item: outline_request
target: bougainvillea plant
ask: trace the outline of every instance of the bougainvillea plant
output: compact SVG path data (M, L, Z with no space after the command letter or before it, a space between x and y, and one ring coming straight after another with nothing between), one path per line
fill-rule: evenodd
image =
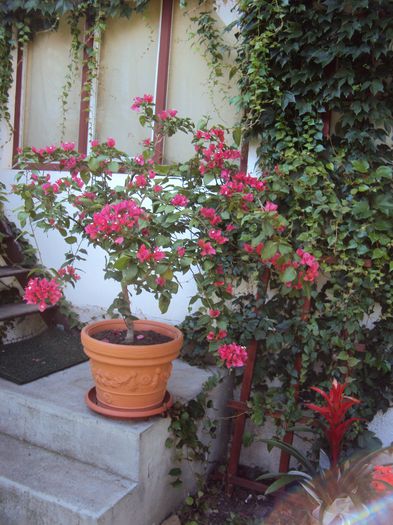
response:
M178 291L180 274L193 273L198 291L190 303L201 302L201 323L211 347L229 367L243 365L247 356L243 344L233 338L231 324L235 311L233 304L236 288L244 282L257 281L267 268L277 281L278 293L308 294L318 274L318 261L299 246L293 247L281 237L288 224L270 199L264 173L256 176L241 172L239 168L240 151L234 146L228 145L225 131L221 126L195 130L189 119L177 117L177 110L171 109L155 114L152 95L145 95L134 100L131 109L138 112L141 124L154 131L157 142L178 131L191 133L195 154L188 161L172 165L159 164L154 159L155 143L147 138L139 155L132 157L117 149L115 139L109 137L105 143L92 141L89 155L78 154L72 142L40 149L26 148L19 152L20 171L14 190L24 199L24 207L19 216L22 221L29 217L33 225L48 230L57 230L73 250L67 251L64 264L50 279L31 279L26 290L26 300L39 304L41 309L57 300L65 282L75 283L78 277L74 266L87 254L81 246L83 240L106 251L105 278L112 278L120 283L122 291L111 306L124 316L128 331L127 341L133 341L133 332L129 284L138 293L144 290L155 294L162 312L166 312L172 296ZM45 165L55 163L63 174L54 179L45 171ZM40 165L40 170L28 168L32 163Z

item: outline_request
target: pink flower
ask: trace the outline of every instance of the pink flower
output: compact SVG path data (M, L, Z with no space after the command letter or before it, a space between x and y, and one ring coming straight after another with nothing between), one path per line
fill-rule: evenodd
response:
M153 191L156 193L158 193L162 191L163 189L163 187L159 185L156 184L153 188Z
M201 249L201 255L204 256L208 255L212 255L216 254L216 250L213 247L210 242L207 242L201 239L197 242L198 245Z
M65 151L73 151L75 148L75 144L71 142L67 143L67 142L61 144L61 148Z
M162 276L158 276L155 281L158 286L163 286L165 284L166 280Z
M242 196L242 199L248 202L252 202L254 199L254 197L252 193L247 193Z
M188 198L181 194L177 194L171 201L171 204L175 206L185 206L188 204L189 200Z
M157 262L158 262L164 258L165 258L166 255L165 252L160 249L161 248L156 247L155 249L154 247L154 251L152 255L153 259Z
M98 146L99 145L99 141L97 139L93 139L91 142L91 147L93 147L93 148Z
M248 253L253 253L253 251L254 251L252 246L248 243L244 243L243 245L243 249Z
M265 212L270 212L275 211L279 208L278 207L275 203L269 201L268 200L263 208Z
M108 147L111 148L113 148L115 146L116 142L114 138L110 137L109 137L106 142Z
M151 147L152 143L152 140L150 138L146 138L148 139L143 140L143 145L146 147Z
M229 241L230 240L226 237L222 235L222 231L220 230L211 229L208 233L209 237L214 240L219 244L223 244Z
M143 175L137 175L135 178L135 183L137 187L143 187L147 186L148 183L146 177Z
M141 263L142 263L150 259L152 255L150 251L148 250L146 246L142 244L139 249L136 256Z
M186 251L184 247L178 246L177 248L177 252L180 257L183 257L184 256Z
M76 272L74 267L70 265L68 265L64 268L60 268L57 272L59 276L59 277L63 277L67 276L72 280L77 281L81 278L80 277Z
M212 331L211 331L207 334L206 339L209 341L211 341L215 339L215 333Z
M244 366L247 359L246 347L234 343L226 344L219 347L218 352L220 357L226 364L227 368Z
M120 232L125 232L137 226L139 217L143 216L144 214L143 210L138 206L136 202L130 199L118 202L117 204L110 205L108 204L104 206L100 212L94 213L92 222L85 227L85 231L93 241L98 238L105 240L108 239L118 238Z
M50 154L54 152L55 150L56 152L57 147L54 145L50 145L52 146L47 146L45 149L46 153Z
M45 310L49 304L55 305L62 297L62 293L60 285L53 279L49 280L45 278L34 278L29 280L25 289L24 300L29 304L38 304L41 312Z
M153 102L153 96L149 94L144 94L144 96L142 97L136 97L133 99L133 103L131 107L131 110L138 111L143 104L152 104Z
M220 313L221 313L220 310L216 309L210 309L209 312L209 316L213 318L215 318L219 317Z
M157 116L160 120L164 121L172 117L172 118L176 116L177 114L177 110L171 109L167 110L164 110L158 113Z
M117 237L114 241L114 243L119 245L123 243L124 241L124 237L120 236L121 237Z

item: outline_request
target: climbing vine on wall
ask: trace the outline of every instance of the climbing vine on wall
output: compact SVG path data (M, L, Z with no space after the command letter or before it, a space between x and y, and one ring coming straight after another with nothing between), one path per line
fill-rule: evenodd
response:
M265 308L276 327L263 338L258 368L261 372L257 388L274 406L287 404L291 397L291 383L298 377L294 367L294 354L302 351L301 388L303 392L312 384L327 384L332 376L350 381L352 391L365 402L364 416L371 418L378 409L386 409L392 402L393 329L392 246L393 220L392 172L393 152L389 144L393 122L393 84L391 80L393 65L393 5L387 0L362 0L357 2L336 0L290 2L284 1L245 0L239 2L241 43L238 58L241 94L236 101L244 111L244 133L257 139L260 169L269 170L270 185L280 209L289 222L288 237L299 242L321 260L326 280L313 295L310 320L304 323L296 313L299 308L283 295ZM279 376L285 389L271 389L265 379ZM263 418L263 409L259 408L256 419Z

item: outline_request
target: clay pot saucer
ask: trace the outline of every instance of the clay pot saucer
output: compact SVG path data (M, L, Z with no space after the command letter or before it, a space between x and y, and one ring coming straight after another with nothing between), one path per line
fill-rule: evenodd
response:
M93 411L102 415L116 419L128 420L133 419L144 419L165 413L170 408L171 408L174 402L172 395L167 390L161 404L144 409L126 409L111 407L97 401L96 392L96 388L92 387L86 394L85 399L87 406Z

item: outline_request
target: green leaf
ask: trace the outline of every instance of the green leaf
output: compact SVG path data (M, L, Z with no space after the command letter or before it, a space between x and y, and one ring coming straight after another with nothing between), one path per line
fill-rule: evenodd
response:
M107 165L107 169L113 173L118 173L119 171L119 166L118 162L114 161L112 161Z
M77 242L77 237L73 236L69 236L64 239L67 244L73 244Z
M288 269L287 267L281 276L280 275L280 280L285 283L286 282L290 282L297 278L297 274L296 270L292 267L288 267Z
M203 178L204 184L207 186L212 182L214 181L215 183L215 175L212 173L206 173Z
M132 264L123 269L122 273L124 281L128 284L129 284L133 283L138 273L138 267L136 264Z
M362 159L364 160L354 160L352 161L352 165L355 171L359 172L363 174L367 173L369 170L369 164L366 160Z
M126 268L129 263L130 259L130 258L126 256L123 256L118 259L117 260L113 265L115 269L122 270Z
M272 241L268 241L265 245L261 252L261 258L264 259L269 259L275 255L278 247L276 243Z
M377 209L386 215L392 218L393 214L393 196L390 192L385 194L380 194L373 198L373 207Z
M161 312L162 313L166 313L168 309L170 303L170 299L167 295L161 294L159 300L159 308Z
M270 485L265 492L265 495L271 494L283 487L288 485L289 484L295 482L293 481L303 480L306 478L305 477L298 475L291 475L287 474L287 475L282 476L277 480Z
M280 449L286 452L290 455L296 458L300 463L304 465L310 475L315 475L315 470L310 461L294 447L286 443L279 441L275 439L262 439L260 440L268 445L268 449L270 450L275 447Z
M88 161L88 167L89 167L91 171L95 171L99 169L100 167L100 163L99 159L95 157L91 157Z
M241 143L242 131L241 127L236 127L233 132L232 135L234 141L237 146L239 147Z

